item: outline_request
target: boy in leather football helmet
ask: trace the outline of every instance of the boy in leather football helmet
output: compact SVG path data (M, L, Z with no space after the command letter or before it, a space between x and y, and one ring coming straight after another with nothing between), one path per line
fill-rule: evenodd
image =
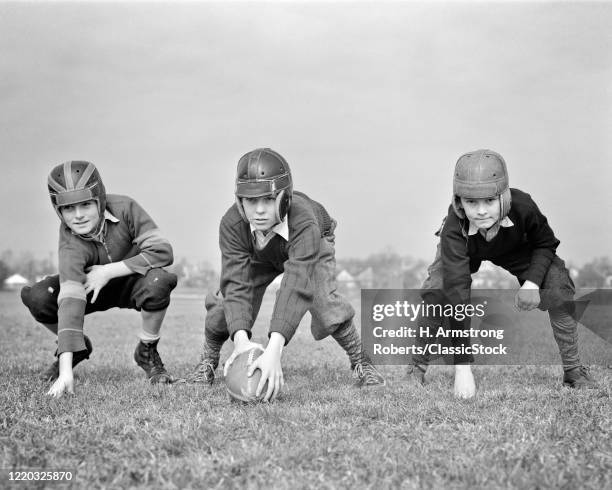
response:
M84 314L116 307L136 309L141 312L142 326L134 356L136 362L146 373L151 383L168 383L173 380L166 370L157 351L160 330L170 299L170 293L176 285L177 276L162 269L173 262L172 248L148 214L132 199L126 196L107 194L98 170L92 163L84 161L68 161L53 168L48 177L48 189L52 204L61 221L58 260L59 275L47 277L33 286L22 288L21 299L35 318L58 337L57 358L43 375L44 380L54 381L47 394L58 397L65 392L73 392L73 367L89 357L93 349L89 338L83 334Z
M456 163L453 181L453 198L443 225L437 233L440 237L435 260L428 270L429 274L423 285L421 294L426 303L434 304L447 303L455 304L468 303L470 298L471 274L478 270L483 260L490 260L515 276L521 285L515 296L515 308L526 311L537 308L548 312L553 333L559 349L564 371L563 384L575 388L588 388L596 386L594 379L580 361L578 350L577 324L567 308L576 290L564 262L555 254L559 243L547 221L529 194L510 187L506 163L500 154L490 150L476 150L462 155ZM474 359L471 354L455 354L455 395L460 398L472 398L476 389L470 366ZM427 355L414 355L410 370L423 382L430 359ZM443 319L419 317L419 326L434 332L442 325ZM467 327L466 319L460 322L450 319L453 330ZM469 345L469 340L455 339L454 344ZM421 338L416 340L422 346L427 345L427 341Z
M264 400L276 398L284 382L281 360L282 349L291 339L307 310L312 314L311 332L317 341L331 335L346 351L359 387L384 385L385 381L362 350L361 342L353 322L354 310L347 300L337 293L335 279L334 221L323 206L302 193L294 191L290 168L284 157L269 148L260 148L249 152L239 159L235 187L235 203L222 218L220 228L220 246L222 254L222 268L220 290L217 295L209 294L206 299L205 339L201 359L190 381L213 383L221 347L228 338L234 341L234 351L224 366L226 370L237 355L253 347L260 347L265 352L251 365L250 372L261 368L262 376L258 388L258 396L267 381L268 385ZM270 324L268 345L264 348L250 341L251 329L256 318L267 286L280 274L284 274L277 296Z

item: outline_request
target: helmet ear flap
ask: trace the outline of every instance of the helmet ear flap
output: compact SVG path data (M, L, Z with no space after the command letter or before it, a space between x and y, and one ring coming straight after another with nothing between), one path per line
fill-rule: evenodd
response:
M511 206L511 192L509 188L506 188L499 197L500 201L500 220L501 220L508 216Z
M244 211L244 209L242 204L242 200L240 197L236 196L235 197L236 206L241 217L242 217L244 221L248 222L248 220Z
M466 216L462 206L461 205L461 200L459 196L455 195L453 195L452 206L455 213L460 219L466 219Z
M291 190L283 189L277 195L275 201L275 211L277 223L283 221L287 214L291 203Z

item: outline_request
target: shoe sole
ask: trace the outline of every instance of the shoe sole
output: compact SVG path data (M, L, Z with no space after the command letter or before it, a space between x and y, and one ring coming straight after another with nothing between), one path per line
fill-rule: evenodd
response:
M597 389L600 387L596 384L580 384L576 385L571 383L563 382L563 386L573 389L579 390L590 389Z
M373 390L380 389L386 387L386 381L385 383L373 385L366 385L358 386L359 389L366 390Z
M362 389L373 389L385 387L387 384L386 380L384 380L380 383L374 384L364 384L356 383L355 387Z

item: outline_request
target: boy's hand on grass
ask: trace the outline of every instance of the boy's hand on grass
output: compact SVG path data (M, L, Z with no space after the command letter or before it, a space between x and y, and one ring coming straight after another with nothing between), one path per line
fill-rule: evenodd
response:
M529 311L537 308L540 303L540 298L539 287L534 283L530 281L525 281L522 287L518 291L515 297L515 306L518 310L525 311Z
M57 379L46 394L58 398L62 396L65 391L69 394L74 394L74 383L72 374L68 375L60 375Z
M247 375L251 376L256 369L260 369L262 374L256 392L256 396L259 397L267 381L267 390L263 399L265 401L272 401L277 397L284 385L284 379L282 370L281 359L282 349L285 343L285 338L278 331L271 334L270 340L263 354L255 360L249 368Z
M74 394L74 386L72 366L73 354L72 352L62 352L59 356L59 377L53 384L47 393L47 395L53 396L57 398L61 397L64 392L71 394Z
M95 302L101 289L106 285L111 278L107 273L107 267L104 265L94 265L86 269L87 274L86 277L85 287L86 295L93 291L93 295L91 299L91 303Z
M236 332L234 336L234 349L232 353L225 363L223 371L225 377L229 368L229 367L238 355L253 348L257 348L264 352L266 351L261 344L253 342L249 339L246 330L241 330Z

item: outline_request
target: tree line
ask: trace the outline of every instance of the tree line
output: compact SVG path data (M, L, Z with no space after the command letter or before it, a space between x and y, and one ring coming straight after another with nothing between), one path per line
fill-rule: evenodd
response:
M346 271L355 279L355 286L365 288L419 288L426 276L428 262L405 255L401 255L389 248L362 258L337 258L337 272ZM33 282L45 276L57 273L57 264L55 255L51 253L44 257L37 257L29 251L15 252L11 250L6 250L0 253L0 288L8 277L17 273L25 277L28 281ZM219 284L219 272L207 261L194 262L181 257L168 269L178 275L180 286L209 290L216 289ZM567 263L577 287L591 287L595 288L612 287L612 260L608 257L597 257L579 267ZM511 287L516 283L515 279L498 267L485 267L474 277L480 280L475 283L494 288Z

